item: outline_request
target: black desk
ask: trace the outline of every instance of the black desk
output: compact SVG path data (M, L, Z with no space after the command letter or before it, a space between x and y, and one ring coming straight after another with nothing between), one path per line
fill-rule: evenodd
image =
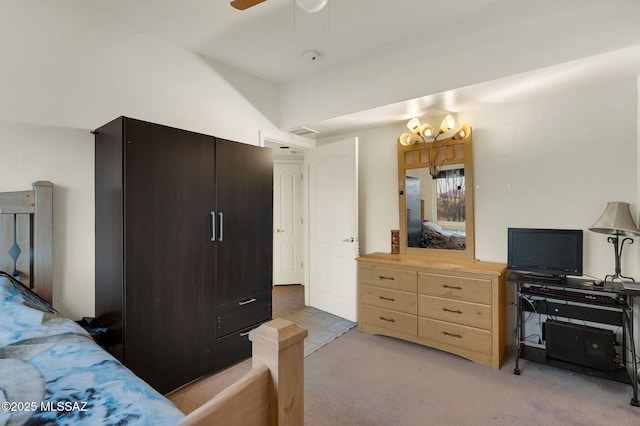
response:
M520 375L519 362L520 358L599 377L631 384L633 388L633 396L630 402L632 406L640 406L638 398L638 366L633 331L633 297L639 293L622 289L620 282L607 283L603 286L596 286L593 279L568 278L558 281L533 278L522 273L511 272L506 280L516 285L517 314L515 336L516 352L514 374ZM523 315L525 311L536 314L587 321L591 323L603 324L622 327L622 353L620 366L611 371L607 371L548 357L546 347L537 347L525 341ZM627 349L631 355L632 372L627 370Z

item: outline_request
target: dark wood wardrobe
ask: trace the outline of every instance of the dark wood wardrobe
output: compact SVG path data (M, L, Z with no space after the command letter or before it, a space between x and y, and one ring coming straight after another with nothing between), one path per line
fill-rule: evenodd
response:
M109 329L109 351L131 370L159 391L165 393L199 377L219 370L251 355L251 346L246 333L271 317L272 263L272 208L273 164L271 150L125 117L121 117L95 130L96 267L96 315Z

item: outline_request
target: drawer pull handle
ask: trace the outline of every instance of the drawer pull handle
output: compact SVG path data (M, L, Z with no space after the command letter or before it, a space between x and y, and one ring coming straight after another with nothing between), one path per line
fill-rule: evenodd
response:
M246 305L257 301L257 299L253 298L250 299L242 302L237 303L239 304L237 305L243 306L241 305Z
M239 333L240 338L241 337L244 337L250 334L250 332L245 332L243 333Z
M388 277L381 275L380 275L377 277L381 280L390 280L392 281L396 279L393 277Z
M386 297L382 296L379 296L379 299L383 300L388 301L394 302L396 300L393 298Z
M453 310L443 307L442 309L443 311L457 314L461 314L464 313L460 310Z
M459 334L455 334L444 331L442 333L443 335L458 338L462 338L463 336Z
M393 323L396 322L395 319L391 318L386 318L382 316L379 316L379 319L385 321Z
M458 286L450 286L446 284L442 284L443 289L444 288L447 288L457 290L462 290L462 287Z

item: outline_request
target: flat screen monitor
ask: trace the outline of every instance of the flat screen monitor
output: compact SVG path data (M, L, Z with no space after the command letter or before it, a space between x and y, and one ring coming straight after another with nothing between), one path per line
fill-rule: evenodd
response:
M560 229L512 228L508 228L508 268L543 277L563 277L567 275L583 275L583 230Z

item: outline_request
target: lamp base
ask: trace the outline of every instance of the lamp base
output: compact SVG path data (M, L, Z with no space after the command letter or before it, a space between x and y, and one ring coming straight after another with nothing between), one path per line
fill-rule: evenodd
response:
M634 278L621 275L621 274L616 273L612 275L606 275L604 280L603 283L605 283L609 281L610 280L612 283L615 279L619 279L619 281L630 281L635 282Z
M623 282L623 279L629 280L635 282L634 278L623 276L621 273L620 260L623 248L625 243L633 244L633 238L625 238L620 242L617 234L613 237L608 237L607 241L613 244L615 259L615 273L612 275L606 275L604 282L606 283L611 278L612 283L616 278Z

